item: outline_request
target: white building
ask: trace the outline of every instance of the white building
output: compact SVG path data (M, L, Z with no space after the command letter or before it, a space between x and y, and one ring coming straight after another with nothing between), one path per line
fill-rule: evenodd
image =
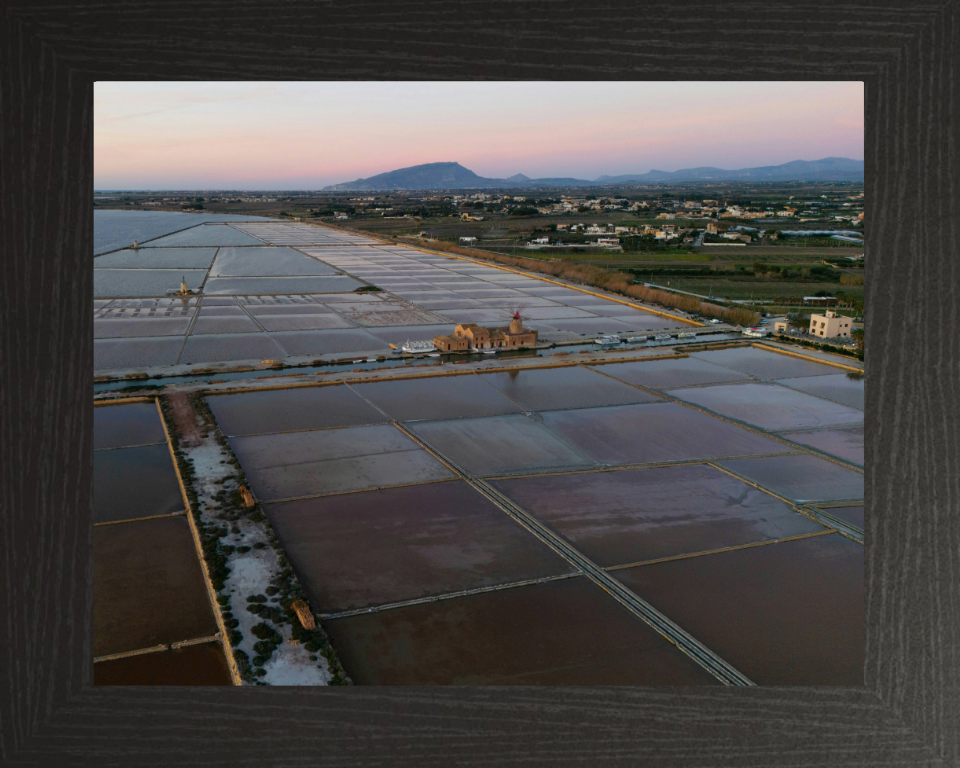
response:
M813 335L826 338L837 337L851 337L851 319L848 317L841 316L832 310L827 310L824 315L815 314L811 314L810 330L809 332Z

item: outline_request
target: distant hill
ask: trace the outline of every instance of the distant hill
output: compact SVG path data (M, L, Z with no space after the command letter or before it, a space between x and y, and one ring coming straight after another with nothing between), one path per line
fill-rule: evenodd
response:
M635 182L641 184L667 182L706 181L864 181L864 162L845 158L828 157L820 160L810 161L797 160L780 165L730 170L711 167L703 167L684 169L672 172L653 170L643 174L630 174L615 176L601 176L594 181L603 185Z
M481 177L456 162L439 162L403 168L366 178L325 187L323 191L423 190L475 189L490 188L519 188L531 186L590 186L592 181L567 178L561 179L532 179L520 173L507 179Z
M438 162L404 168L349 182L324 187L325 191L417 190L480 188L505 185L507 181L483 178L455 162Z
M648 184L695 181L864 181L864 161L830 157L814 161L793 161L781 165L731 170L709 167L683 169L673 172L653 170L643 174L629 174L614 176L601 176L593 181L566 177L532 179L520 173L505 179L485 178L455 162L443 162L424 164L395 170L370 177L324 187L324 191L432 190L543 187L583 187L617 185L627 183Z

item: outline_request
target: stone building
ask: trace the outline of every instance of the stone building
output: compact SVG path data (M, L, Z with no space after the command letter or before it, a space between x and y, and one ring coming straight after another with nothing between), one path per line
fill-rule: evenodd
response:
M472 349L482 350L491 349L515 349L537 345L538 331L524 328L518 311L506 328L489 328L472 323L458 325L452 335L441 335L434 338L434 344L441 352L453 352L468 351Z

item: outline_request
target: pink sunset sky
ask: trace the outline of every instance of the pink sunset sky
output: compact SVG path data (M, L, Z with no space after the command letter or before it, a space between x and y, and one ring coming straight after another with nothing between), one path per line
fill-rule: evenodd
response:
M483 177L504 178L520 172L530 177L571 177L582 178L704 166L732 169L830 157L864 158L864 98L862 82L333 82L323 83L155 82L97 82L94 91L94 185L96 189L313 189L422 163L456 161Z

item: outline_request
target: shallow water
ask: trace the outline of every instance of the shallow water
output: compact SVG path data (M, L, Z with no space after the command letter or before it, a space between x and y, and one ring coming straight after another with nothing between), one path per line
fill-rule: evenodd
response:
M221 214L145 211L95 210L93 214L94 230L94 254L102 253L131 245L135 239L142 243L155 238L207 222L218 221L232 222L266 220L264 217Z
M226 247L220 248L210 272L211 277L288 276L310 276L339 274L337 270L315 258L307 256L291 248L261 246L263 247Z
M428 444L469 474L485 476L535 470L584 468L596 466L591 460L575 450L537 422L525 416L518 414L483 418L409 423L408 427Z
M208 396L207 401L223 434L233 436L380 423L388 419L345 385L318 387L307 387L215 396Z
M100 523L173 513L183 510L185 506L168 446L163 444L94 451L93 522Z
M165 443L166 439L156 404L150 403L132 403L123 405L95 407L93 412L94 418L94 434L93 449L116 448L157 443Z
M224 334L192 335L187 338L179 358L180 364L247 360L258 363L265 359L275 359L286 356L283 350L269 334L251 332L232 335ZM250 322L248 318L200 318L197 320L222 321L237 320Z
M559 533L593 561L604 567L679 555L818 531L823 527L795 512L791 506L710 466L692 465L613 472L585 473L500 480L491 482L503 494Z
M145 247L135 250L131 249L119 251L97 257L94 261L95 269L113 268L140 269L156 268L161 269L208 269L213 262L217 248L149 248Z
M153 338L173 336L183 336L187 331L192 321L191 317L163 317L159 318L140 318L127 320L121 319L94 319L94 339L115 338L137 338L148 337Z
M228 664L220 642L211 642L191 646L101 662L94 665L94 685L117 686L125 685L148 686L162 685L195 686L227 686L233 684Z
M646 404L547 412L542 415L544 424L599 462L609 464L620 464L716 458L720 457L783 452L782 444L674 403L652 403Z
M366 355L376 355L390 352L389 344L362 329L345 328L314 331L293 331L272 333L270 337L283 348L286 356L318 356L330 354L359 353Z
M864 410L864 376L851 373L788 379L781 380L777 383L796 389L852 407Z
M363 284L347 276L301 276L299 277L211 277L204 287L204 294L221 295L286 294L298 291L309 293L338 292L352 292Z
M185 517L173 517L95 527L93 532L94 620L94 656L101 656L213 635L218 631L189 526Z
M612 575L760 685L831 685L862 686L865 646L863 565L864 547L837 534L828 535L616 571Z
M692 357L641 362L616 363L598 367L603 373L631 384L636 384L657 389L668 389L676 387L741 380L747 380L749 376Z
M94 339L94 371L103 371L146 368L157 366L171 366L176 364L183 342L182 336L167 337ZM118 388L130 386L130 382L117 382ZM94 391L102 391L96 385Z
M333 612L572 572L573 568L465 482L453 482L373 491L267 505L265 512L313 603L323 612Z
M164 237L153 241L144 247L209 246L262 246L263 242L230 226L222 225L203 225L186 231Z
M745 423L772 431L842 424L863 423L862 411L775 384L743 383L674 390L667 392L672 396Z
M480 417L520 412L520 408L474 374L467 375L392 381L379 383L364 383L350 385L355 391L393 418L401 421L416 420Z
M220 335L240 333L258 333L262 332L261 328L248 316L242 314L231 316L218 316L202 315L198 317L191 331L191 335Z
M261 313L255 316L258 323L270 332L306 330L325 330L351 328L350 323L334 313L307 313L287 314Z
M794 442L814 448L841 459L863 466L864 462L864 427L862 423L848 427L781 433L781 436Z
M862 529L864 528L864 505L858 506L835 507L824 510L831 514Z
M728 349L692 353L695 357L763 379L779 379L791 377L801 377L834 374L838 371L835 367L752 347L741 347Z
M650 402L657 400L655 396L604 376L597 372L605 370L604 366L593 369L575 367L538 370L518 370L506 372L482 374L481 378L495 387L507 397L528 411L550 410Z
M329 621L326 627L348 674L359 685L714 685L718 682L592 583L581 577Z
M382 425L249 437L232 437L229 441L257 496L265 501L429 481L454 477L453 473L393 426Z
M802 455L728 460L721 462L727 468L787 498L799 502L861 499L864 495L864 475L855 471L842 467L831 461L807 454Z
M198 291L207 275L206 270L186 269L107 269L95 268L94 273L94 296L100 298L123 297L152 297L163 296L169 291L178 291L183 280L191 290Z

